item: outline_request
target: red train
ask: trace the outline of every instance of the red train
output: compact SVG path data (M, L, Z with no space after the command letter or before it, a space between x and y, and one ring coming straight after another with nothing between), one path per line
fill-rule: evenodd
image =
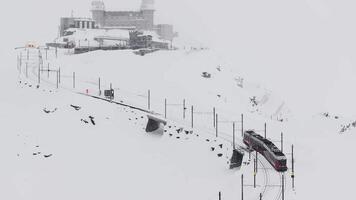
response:
M282 172L287 171L287 161L286 157L272 142L256 133L252 130L248 130L244 132L243 142L249 147L263 155L270 164L278 171Z

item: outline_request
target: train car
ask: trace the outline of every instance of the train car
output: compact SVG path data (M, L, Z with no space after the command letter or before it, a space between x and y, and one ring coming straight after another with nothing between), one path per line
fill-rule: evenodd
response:
M258 152L263 155L270 164L278 171L282 172L287 171L287 161L286 157L272 142L251 130L248 130L244 132L243 142L250 148Z

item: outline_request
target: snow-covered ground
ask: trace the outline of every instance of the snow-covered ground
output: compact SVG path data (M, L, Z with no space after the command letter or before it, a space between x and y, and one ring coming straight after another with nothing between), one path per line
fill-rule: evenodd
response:
M129 51L98 51L80 55L70 56L61 51L57 60L52 50L44 66L49 62L52 70L61 68L61 84L57 91L55 74L51 72L48 79L45 71L41 76L40 88L36 89L38 60L37 50L32 52L28 71L29 75L26 79L23 63L20 77L16 65L16 57L20 51L13 51L13 47L35 38L49 41L55 33L58 16L69 11L65 9L56 9L66 1L11 1L2 14L4 19L12 16L15 9L23 16L4 21L4 39L1 49L0 119L2 123L0 130L0 199L96 199L100 198L155 199L217 199L217 191L222 191L223 199L240 199L240 175L245 174L245 199L258 199L259 193L265 191L263 199L279 199L280 189L272 186L280 184L280 174L276 173L265 160L261 159L256 189L252 188L252 164L244 165L238 170L227 170L227 157L231 152L231 132L232 121L236 121L239 130L240 113L245 113L245 129L254 128L262 134L263 124L267 121L267 135L279 146L279 136L282 131L285 137L284 149L290 166L290 146L294 143L296 161L295 172L296 190L291 190L290 170L286 174L286 199L352 199L356 164L353 153L356 130L353 125L356 119L353 103L355 96L353 90L355 82L354 48L355 44L352 22L354 18L354 1L327 1L315 0L283 2L279 1L226 1L218 5L215 1L204 0L204 10L200 6L203 0L189 1L164 1L168 10L171 3L172 10L160 12L174 18L174 24L185 28L182 34L189 32L196 38L212 41L219 50L197 51L162 51L140 57ZM167 116L172 127L160 138L147 134L143 130L146 118L144 113L81 95L76 92L98 95L98 77L102 80L102 89L108 88L111 82L115 88L116 100L147 109L147 90L151 89L151 110L163 114L165 97L169 104L179 104L186 98L188 107L186 119L182 120L182 105L169 105ZM194 125L196 135L180 136L174 128L181 127L190 130L190 105L196 110ZM215 142L211 111L215 106L219 115L219 140ZM54 12L43 19L43 7L50 9ZM222 157L217 156L216 148L223 142ZM76 72L76 89L72 88L72 72ZM252 106L250 99L255 96L259 106ZM204 71L212 74L210 79L201 76ZM177 17L182 12L179 8L186 9L183 17ZM95 126L91 122L89 116L94 116ZM81 106L78 111L69 105ZM75 2L79 8L82 2ZM219 15L211 15L219 10ZM249 162L246 154L244 162Z

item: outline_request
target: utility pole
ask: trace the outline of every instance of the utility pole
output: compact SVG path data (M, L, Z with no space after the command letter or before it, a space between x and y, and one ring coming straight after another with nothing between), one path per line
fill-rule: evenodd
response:
M48 74L48 80L49 78L50 66L49 62L48 64L48 69L47 72L48 70L47 76Z
M73 88L75 88L75 72L73 72Z
M253 172L254 180L254 188L256 188L256 173L257 175L256 170L257 166L256 168L257 164L256 159L254 159L254 174Z
M195 127L193 126L194 124L193 125L194 120L193 122L194 119L193 116L194 112L194 108L195 107L191 106L191 128Z
M28 78L28 62L26 62L26 78Z
M241 135L243 139L244 131L244 116L245 115L241 114Z
M167 117L167 100L165 97L164 104L164 115L166 119Z
M61 68L59 68L58 73L58 82L60 85L61 81Z
M39 64L38 69L38 84L40 84L40 69L41 69Z
M282 173L282 200L284 200L284 194L285 196L284 192L285 193L284 189L285 191L284 184L284 173Z
M215 126L216 133L216 137L218 137L218 114L216 114L216 128Z
M59 78L59 71L56 71L56 87L58 90Z
M151 102L150 103L151 99L151 93L149 89L148 91L148 103L147 101L148 105L148 110L152 109L151 108L151 104L150 106Z
M186 101L184 98L183 101L183 119L185 119L185 114L186 106L185 103L186 105Z
M235 122L233 122L233 150L235 150Z
M99 96L101 95L101 80L99 76L98 80L98 84Z
M244 198L243 187L244 187L243 174L241 176L241 200L245 199Z
M255 171L257 174L258 170L258 152L256 150L256 169Z
M215 120L216 114L216 109L217 108L213 107L213 126L215 129L216 123L216 118Z
M267 128L267 124L265 122L264 127L264 136L266 139L266 133L267 129L266 131Z
M219 200L221 200L221 192L219 190Z
M283 132L281 132L281 151L283 154Z
M295 183L294 180L295 182L294 177L295 179L294 170L294 145L292 145L292 176L291 174L292 182L292 187L294 190L295 184Z

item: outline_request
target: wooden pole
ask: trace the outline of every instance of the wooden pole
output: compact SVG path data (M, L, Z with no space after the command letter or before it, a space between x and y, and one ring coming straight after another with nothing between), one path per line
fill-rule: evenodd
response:
M59 68L58 75L58 82L60 85L61 81L61 68Z
M48 73L47 74L49 79L50 66L49 62L48 65Z
M26 62L26 78L28 78L28 62Z
M219 192L219 200L221 200L221 192Z

